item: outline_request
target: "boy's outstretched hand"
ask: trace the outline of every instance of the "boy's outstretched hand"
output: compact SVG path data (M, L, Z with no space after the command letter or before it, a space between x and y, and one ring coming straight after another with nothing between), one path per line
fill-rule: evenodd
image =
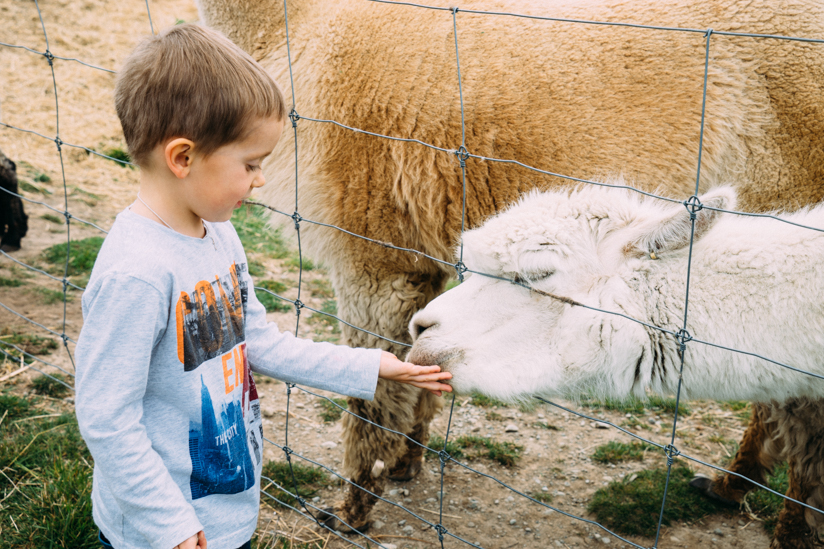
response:
M451 386L439 381L452 379L452 374L448 372L441 372L439 366L420 366L399 360L394 354L384 351L381 358L379 373L379 378L405 383L427 390L440 397L443 392L452 392Z

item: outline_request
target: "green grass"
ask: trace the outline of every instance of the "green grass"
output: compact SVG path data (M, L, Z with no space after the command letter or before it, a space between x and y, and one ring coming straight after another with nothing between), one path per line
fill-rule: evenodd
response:
M265 276L268 273L265 267L262 263L250 260L248 263L248 268L249 274L253 277L257 278Z
M80 240L71 240L69 247L69 275L78 275L90 273L105 238L96 236L87 238ZM44 260L53 266L53 270L62 274L65 265L67 247L65 243L61 243L50 247L43 251L42 256Z
M601 408L606 410L637 414L643 414L646 410L650 410L659 413L673 414L675 410L675 398L663 397L656 395L651 395L648 399L644 400L630 399L625 400L609 399L601 400L589 397L582 400L581 405L590 408ZM679 416L685 416L691 413L690 409L681 401L678 406L678 412Z
M337 315L337 305L335 299L330 299L325 301L324 301L320 309L323 312L328 314L313 313L306 321L310 324L328 326L332 328L333 333L340 333L339 321L335 318L327 315Z
M31 385L34 393L49 396L55 398L63 398L71 393L71 389L63 383L70 384L62 374L57 373L50 377L43 375L39 376L32 381Z
M5 421L13 421L17 419L30 416L35 414L32 401L12 394L4 393L0 395L0 417L6 416Z
M21 179L19 181L19 188L22 190L27 192L38 193L48 196L54 194L49 190L38 186L25 180Z
M120 147L113 147L102 150L102 154L107 156L122 167L127 168L134 169L134 165L128 164L132 161L131 157L127 151Z
M658 448L649 444L634 441L629 443L611 441L606 444L597 447L592 456L592 460L602 463L618 463L624 461L643 461L646 452L654 451Z
M45 413L34 406L32 402L4 394L0 399L0 416L7 410L8 414L0 429L3 443L0 447L0 469L5 474L0 477L0 489L6 499L0 507L0 526L3 532L0 538L0 547L20 549L58 548L87 549L98 548L97 529L91 517L91 497L92 479L91 458L80 436L75 419L71 413L49 418L24 419Z
M284 263L290 270L294 271L298 270L302 268L303 271L313 271L316 267L312 260L304 255L302 257L296 252L288 258Z
M485 418L490 421L504 421L504 419L502 415L493 410L494 411L490 411L485 414Z
M318 491L324 487L333 484L326 473L321 469L305 465L297 458L292 458L292 471L286 461L268 461L263 468L263 476L267 477L290 492L294 493L294 486L292 472L294 473L294 480L297 484L300 496L305 499L309 499L317 495ZM261 487L277 500L293 506L297 505L295 498L291 495L279 489L266 478L261 478ZM261 495L271 502L271 498Z
M620 481L612 482L606 487L598 490L593 496L587 508L601 524L621 534L628 535L655 536L663 495L667 469L653 469L641 471ZM693 474L686 466L674 465L672 471L662 523L666 526L677 520L692 522L712 513L723 511L722 507L688 486Z
M473 393L470 403L476 406L483 407L507 407L507 404L503 402L488 396L478 393Z
M548 504L552 502L553 498L551 494L547 492L539 491L535 491L529 494L532 498L543 503Z
M763 520L763 526L770 536L773 535L779 513L783 507L785 501L782 497L761 489L757 489L746 494L744 501L744 506L749 509L752 513ZM782 494L786 493L788 489L788 466L786 462L777 466L772 475L768 476L766 485L770 488Z
M447 452L456 459L464 457L468 460L486 458L508 467L514 466L520 458L524 447L510 442L503 442L495 441L486 437L470 435L458 437L447 444ZM435 436L430 439L428 446L437 452L443 449L443 438ZM429 453L425 454L427 459L437 459L436 454Z
M263 208L255 206L247 206L236 209L233 214L231 220L247 253L252 252L257 252L274 259L283 259L289 255L289 250L281 235L281 229L269 228Z
M543 421L533 423L533 427L547 430L560 431L564 429L557 426Z
M323 278L309 281L306 284L309 289L312 296L317 298L332 299L335 297L334 291L329 280Z
M448 291L458 286L460 283L458 279L451 279L449 280L448 280L444 291Z
M49 305L62 302L64 299L68 302L72 301L74 297L70 294L66 294L64 297L64 292L61 290L56 290L38 286L31 289L32 291L40 296L45 304Z
M31 363L33 359L14 348L8 345L13 345L27 353L34 355L48 355L59 347L58 343L51 339L32 334L19 333L4 329L0 336L0 349L18 360L22 356L25 363Z
M16 278L9 278L0 276L0 287L20 287L23 283L22 281Z
M267 312L286 312L293 309L293 305L272 295L268 292L256 289L255 293L258 299L265 308ZM285 292L287 288L283 283L271 280L260 280L255 283L256 286L278 294Z
M65 225L65 219L53 214L47 213L40 216L40 218L48 221L55 224L60 225Z
M343 411L331 402L325 399L320 399L319 402L321 406L320 416L323 421L329 423L336 421L342 417ZM344 398L331 398L332 401L345 409L348 407L347 400Z

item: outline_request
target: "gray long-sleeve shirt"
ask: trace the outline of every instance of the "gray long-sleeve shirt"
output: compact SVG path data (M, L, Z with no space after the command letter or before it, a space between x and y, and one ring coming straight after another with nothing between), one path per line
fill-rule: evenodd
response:
M381 352L298 339L266 322L265 310L256 298L242 245L230 223L206 223L207 235L202 239L187 237L127 210L118 216L101 249L82 300L84 323L77 345L76 412L82 434L94 458L93 513L96 524L117 549L169 549L204 528L209 549L235 549L250 539L256 527L263 446L259 401L250 370L286 381L366 399L374 397Z

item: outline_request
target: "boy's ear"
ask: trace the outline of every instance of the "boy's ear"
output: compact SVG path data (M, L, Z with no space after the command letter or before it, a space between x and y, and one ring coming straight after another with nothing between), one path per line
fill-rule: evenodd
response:
M181 180L189 175L192 163L194 144L191 140L184 138L174 138L166 144L164 151L164 155L167 166L172 173Z

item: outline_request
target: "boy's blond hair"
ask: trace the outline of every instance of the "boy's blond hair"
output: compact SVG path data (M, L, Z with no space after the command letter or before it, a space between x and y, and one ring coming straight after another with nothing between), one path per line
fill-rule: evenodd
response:
M167 29L141 42L127 59L117 78L115 92L116 109L131 156L138 165L146 166L151 149L166 140L175 137L184 137L192 140L202 154L207 156L222 146L241 139L253 119L274 116L282 120L286 113L285 101L279 88L263 68L246 53L217 31L193 24L182 24Z

